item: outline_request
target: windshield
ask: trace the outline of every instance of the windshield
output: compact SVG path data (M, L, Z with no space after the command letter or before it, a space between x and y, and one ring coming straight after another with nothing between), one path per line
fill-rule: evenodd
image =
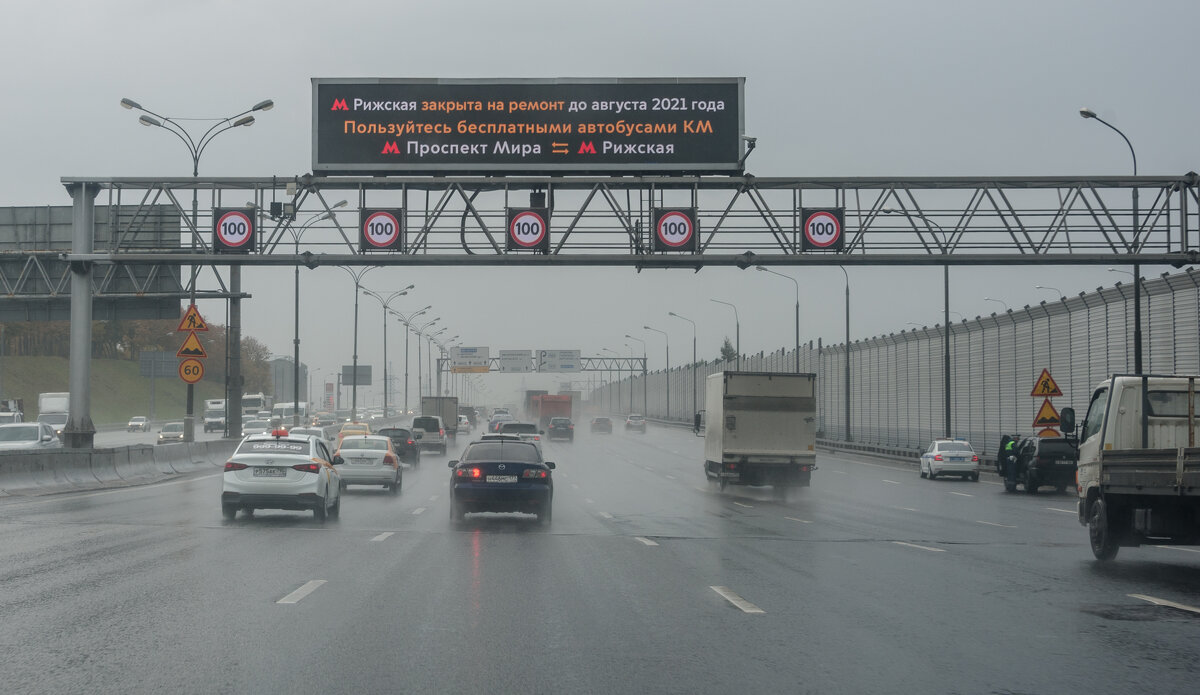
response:
M506 423L501 426L501 433L512 434L535 434L538 432L536 424L530 423Z
M39 440L39 427L36 425L28 426L12 426L0 427L0 442L35 441Z
M165 425L162 429L162 433L169 433L182 432L184 428L182 423L170 423Z

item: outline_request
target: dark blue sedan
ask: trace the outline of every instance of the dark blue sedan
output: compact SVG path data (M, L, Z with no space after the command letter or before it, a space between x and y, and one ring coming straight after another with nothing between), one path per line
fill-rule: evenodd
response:
M552 470L556 467L554 462L544 461L537 447L515 437L511 439L480 441L469 443L459 460L448 462L452 472L450 484L450 517L452 522L462 522L466 513L489 512L515 512L536 515L542 526L551 524L553 489Z

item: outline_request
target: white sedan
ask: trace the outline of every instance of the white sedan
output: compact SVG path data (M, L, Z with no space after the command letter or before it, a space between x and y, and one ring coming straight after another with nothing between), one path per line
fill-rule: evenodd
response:
M294 510L312 510L315 519L323 523L327 516L339 517L343 482L336 466L341 464L341 459L331 456L325 443L318 438L305 435L289 436L283 429L267 434L253 434L245 437L224 467L221 500L222 511L225 519L233 519L239 509L250 513L259 508Z
M34 450L62 448L62 443L52 427L42 422L30 422L28 423L12 423L0 425L0 450Z

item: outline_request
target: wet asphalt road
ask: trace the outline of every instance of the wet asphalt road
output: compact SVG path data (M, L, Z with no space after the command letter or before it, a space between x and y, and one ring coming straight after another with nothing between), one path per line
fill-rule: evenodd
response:
M220 517L216 472L144 487L0 501L0 682L6 692L339 693L343 692L632 693L1065 693L1196 692L1200 615L1131 598L1136 593L1200 607L1200 548L1125 548L1113 564L1093 562L1070 496L1006 494L994 482L922 481L914 470L847 456L821 455L813 484L786 503L773 501L770 489L716 489L705 484L699 464L702 441L685 431L652 428L646 435L578 436L576 443L546 443L546 457L557 462L553 527L543 530L531 517L473 516L457 531L448 522L446 457L425 454L420 470L406 470L401 496L370 488L349 488L340 520L318 526L309 514L264 511L226 523ZM294 603L277 603L303 587L310 591Z

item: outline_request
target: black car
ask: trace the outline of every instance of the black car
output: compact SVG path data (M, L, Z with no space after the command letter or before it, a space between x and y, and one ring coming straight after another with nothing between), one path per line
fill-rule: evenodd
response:
M375 434L388 437L392 441L392 446L399 457L401 462L410 464L415 468L420 466L420 449L418 441L422 435L405 428L392 427L377 430Z
M1061 493L1074 484L1077 461L1077 452L1064 437L1024 437L1016 446L1016 482L1024 485L1026 493L1035 494L1039 487L1053 487L1057 492ZM1009 485L1006 480L1006 490L1010 492L1015 491L1016 485Z
M542 526L551 524L553 489L551 471L556 467L554 462L544 461L537 447L530 443L517 440L500 440L469 442L460 459L448 463L452 471L450 483L450 520L455 523L463 521L466 513L487 512L516 512L536 515Z
M574 431L574 425L570 418L564 417L554 417L550 419L547 431L547 438L551 440L558 439L565 439L569 441L573 441Z

